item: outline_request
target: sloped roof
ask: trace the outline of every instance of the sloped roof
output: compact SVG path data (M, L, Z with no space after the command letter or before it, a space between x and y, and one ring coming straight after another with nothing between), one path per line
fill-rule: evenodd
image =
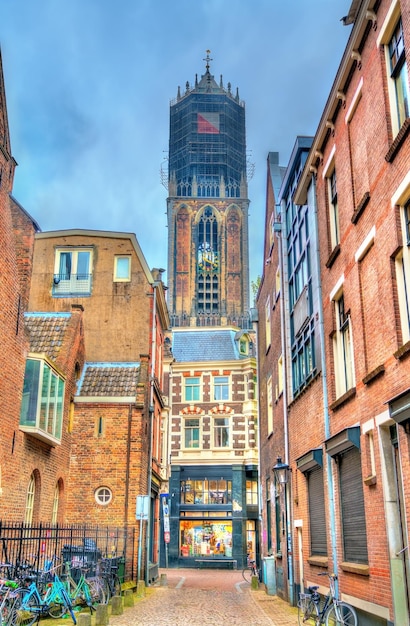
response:
M71 319L71 313L25 313L25 328L28 335L30 346L30 352L44 354L53 361L56 361L63 343L66 331Z
M84 365L82 376L78 385L77 396L86 397L128 397L135 396L137 385L139 381L140 363L93 363L89 362Z
M189 330L184 331L179 329L173 332L172 347L172 354L177 362L213 361L226 360L234 360L247 358L239 354L238 346L235 340L236 330L232 329L212 328L213 329Z

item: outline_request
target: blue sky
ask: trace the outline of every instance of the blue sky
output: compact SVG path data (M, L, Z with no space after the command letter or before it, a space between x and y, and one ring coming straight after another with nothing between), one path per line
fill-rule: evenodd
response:
M255 165L255 173L249 184L250 211L249 215L251 280L262 273L267 154L271 151L279 151L280 165L286 165L297 135L314 135L352 27L343 26L340 19L348 13L351 0L2 0L0 12L0 36L13 157L18 161L13 194L44 231L77 228L135 233L150 267L167 267L166 190L160 179L161 164L166 161L169 132L169 104L180 88L204 74L206 50L211 50L211 71L218 82L221 74L246 103L248 159Z

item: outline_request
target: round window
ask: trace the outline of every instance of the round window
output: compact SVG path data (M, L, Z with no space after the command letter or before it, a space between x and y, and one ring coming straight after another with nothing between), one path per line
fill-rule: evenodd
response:
M112 493L110 489L106 487L99 487L95 492L95 499L97 503L101 505L105 505L109 504L112 499Z

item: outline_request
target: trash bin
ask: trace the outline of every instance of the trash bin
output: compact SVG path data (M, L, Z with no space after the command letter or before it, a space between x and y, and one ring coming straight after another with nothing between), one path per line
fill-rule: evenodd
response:
M268 556L263 558L263 580L265 584L266 592L269 595L276 595L276 581L275 556Z
M97 562L101 557L101 552L94 548L88 548L84 546L64 545L62 551L62 559L63 563L69 563L71 570L71 576L77 583L81 576L81 568L87 568L88 572L85 572L85 577L94 576Z

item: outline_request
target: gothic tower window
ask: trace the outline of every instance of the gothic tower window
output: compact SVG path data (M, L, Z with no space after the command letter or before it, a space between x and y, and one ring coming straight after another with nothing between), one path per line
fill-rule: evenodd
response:
M211 207L206 207L203 212L198 224L197 263L197 284L198 306L198 313L206 313L210 314L219 312L219 256L218 225L216 215Z

